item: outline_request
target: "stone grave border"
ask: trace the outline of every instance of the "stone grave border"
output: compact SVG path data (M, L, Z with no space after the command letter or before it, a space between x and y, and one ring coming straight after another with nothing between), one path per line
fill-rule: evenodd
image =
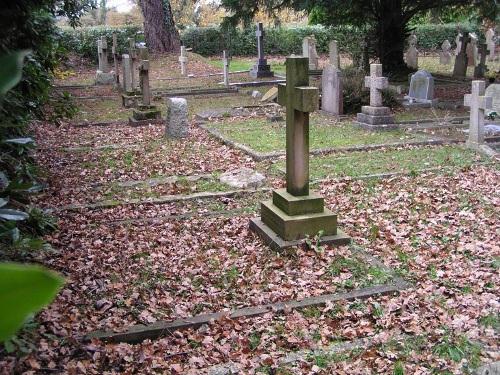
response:
M139 324L131 326L125 331L120 332L96 330L85 336L84 340L98 339L108 342L116 342L137 343L147 339L155 339L170 334L174 331L180 331L198 327L223 318L235 319L242 318L251 318L270 313L276 314L303 308L322 306L329 302L334 302L346 300L362 299L395 293L410 288L412 284L403 279L393 270L355 244L350 244L350 250L352 255L363 259L368 265L378 267L392 276L392 282L362 288L346 292L327 294L296 300L291 300L255 306L240 308L212 313L201 314L192 317L182 318L171 321L159 321L147 325Z
M165 78L158 78L154 80L156 81L167 81L184 80L188 79L205 78L213 77L222 76L225 74L221 72L217 72L219 73L211 73L204 75L190 75L177 77ZM242 74L247 73L250 71L248 70L242 70L238 71L228 72L228 74Z
M172 90L164 90L158 89L152 90L152 95L155 96L170 97L183 96L200 95L223 94L236 94L239 92L238 88L232 88L220 87L214 88L192 87L183 88Z
M444 138L434 137L436 138L423 141L407 142L396 142L383 144L367 145L353 146L332 148L315 149L310 151L310 155L320 155L341 152L367 151L385 148L395 148L409 146L447 145L448 144L465 143L465 140L442 139ZM209 133L213 137L228 146L239 150L250 156L256 161L261 161L279 158L286 155L286 151L280 151L265 153L258 152L245 145L235 142L222 134L217 130L203 124L198 124L198 126Z

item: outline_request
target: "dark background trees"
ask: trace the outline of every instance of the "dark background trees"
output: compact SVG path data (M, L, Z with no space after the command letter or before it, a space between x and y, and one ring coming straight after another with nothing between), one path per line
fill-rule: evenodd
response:
M151 51L158 52L177 52L180 48L180 38L174 22L171 5L169 0L139 0L139 4L141 8L144 18L144 31L146 43Z
M430 10L438 11L452 7L466 9L492 19L496 18L498 10L497 0L355 0L347 2L343 0L261 0L257 1L245 0L222 0L222 5L234 13L227 18L226 23L234 26L240 22L247 23L252 19L259 9L264 9L270 12L286 7L298 10L304 10L309 13L311 22L331 26L346 24L357 26L366 32L368 46L380 60L386 73L405 73L407 69L403 58L406 39L410 32L410 22L413 18ZM360 34L360 39L366 36Z

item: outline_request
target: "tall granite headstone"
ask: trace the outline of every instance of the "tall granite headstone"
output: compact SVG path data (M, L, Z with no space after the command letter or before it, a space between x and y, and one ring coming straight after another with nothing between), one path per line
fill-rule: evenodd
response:
M257 40L257 48L258 58L257 62L254 66L250 71L250 76L254 78L271 77L275 76L271 70L270 65L267 64L267 60L264 54L264 38L265 34L263 25L262 21L257 24L256 34Z

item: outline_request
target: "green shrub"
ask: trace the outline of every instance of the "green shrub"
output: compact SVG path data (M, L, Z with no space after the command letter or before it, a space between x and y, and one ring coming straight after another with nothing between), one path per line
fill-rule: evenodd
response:
M475 32L480 35L478 27L476 25L468 24L425 24L416 26L415 31L418 38L417 47L422 50L440 49L444 40L448 39L453 46L455 46L455 38L457 34L457 27L460 27L463 32Z
M136 42L144 41L143 34L141 28L137 26L109 27L97 26L95 27L87 27L74 29L69 27L61 28L59 34L59 43L65 50L77 53L79 55L97 61L97 40L102 36L106 36L108 43L108 50L111 51L112 43L112 34L116 32L117 36L118 51L120 55L124 53L128 50L128 44L127 39L130 37L135 38Z

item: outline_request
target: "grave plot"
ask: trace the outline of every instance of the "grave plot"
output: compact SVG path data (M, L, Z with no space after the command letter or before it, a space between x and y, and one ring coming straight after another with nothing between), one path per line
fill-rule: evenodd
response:
M357 128L346 122L336 122L329 117L313 113L311 117L311 150L318 150L330 148L338 148L369 145L377 145L395 143L407 143L423 141L427 139L425 135L409 133L402 130L397 130L382 132L370 132ZM283 121L277 122L269 122L265 118L258 119L230 120L219 121L205 126L209 130L214 130L224 138L233 142L247 146L254 152L263 154L275 152L281 152L285 150L285 125Z
M404 173L414 174L426 170L433 170L452 173L458 169L467 168L475 164L490 162L487 158L473 151L458 145L456 146L415 147L357 152L353 152L340 155L334 154L313 156L310 160L311 166L311 179L316 180L349 177L355 178L374 177ZM283 174L285 169L285 162L280 160L271 167L274 172Z
M130 115L130 109L122 107L121 99L117 98L104 99L100 98L81 100L83 99L75 100L78 107L78 112L73 121L80 124L93 123L118 122L118 121L125 122L127 121Z

